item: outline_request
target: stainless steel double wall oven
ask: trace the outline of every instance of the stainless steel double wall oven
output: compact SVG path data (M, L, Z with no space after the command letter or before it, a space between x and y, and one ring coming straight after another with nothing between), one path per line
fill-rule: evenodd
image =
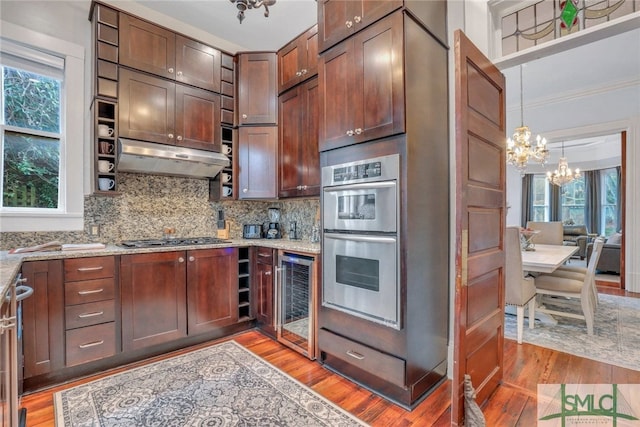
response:
M323 251L323 282L322 305L396 329L401 329L399 247L399 155L395 154L347 163L322 167Z

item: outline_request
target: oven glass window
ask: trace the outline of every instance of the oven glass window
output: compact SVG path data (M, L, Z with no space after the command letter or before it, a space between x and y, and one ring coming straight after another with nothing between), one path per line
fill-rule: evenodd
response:
M350 195L338 196L338 218L344 220L348 219L369 220L375 220L376 214L375 204L376 202L376 197L375 193L368 194Z
M377 292L379 291L379 280L380 276L379 265L379 260L375 260L348 256L336 255L336 282L343 284Z

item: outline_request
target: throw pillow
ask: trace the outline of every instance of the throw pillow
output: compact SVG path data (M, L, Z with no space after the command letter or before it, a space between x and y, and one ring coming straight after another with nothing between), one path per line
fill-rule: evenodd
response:
M621 244L621 239L622 235L619 233L615 233L609 237L606 241L607 244Z

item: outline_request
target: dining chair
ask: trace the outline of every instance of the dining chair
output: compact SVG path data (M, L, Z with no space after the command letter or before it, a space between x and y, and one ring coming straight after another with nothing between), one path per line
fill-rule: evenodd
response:
M598 303L597 289L595 285L595 268L604 242L599 239L594 242L593 257L590 261L584 274L579 270L572 271L565 269L559 269L551 273L542 274L536 277L535 283L536 287L536 292L540 297L540 303L537 308L538 311L554 315L585 320L588 335L593 335L595 310ZM545 297L555 297L552 304L574 310L570 311L562 311L545 307L541 298ZM578 313L575 307L577 300L580 304L579 309L582 313Z
M529 229L542 231L531 239L534 244L563 245L563 226L562 222L558 221L544 222L528 221L526 227Z
M507 227L505 235L505 304L516 306L517 336L518 345L522 343L524 320L524 310L526 305L528 307L529 327L532 330L534 326L536 286L534 277L525 277L522 265L522 256L520 244L520 231L519 227Z

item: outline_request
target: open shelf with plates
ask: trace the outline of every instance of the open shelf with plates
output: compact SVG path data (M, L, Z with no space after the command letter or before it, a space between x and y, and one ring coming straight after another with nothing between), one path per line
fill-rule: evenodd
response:
M99 98L95 98L92 105L94 116L94 129L93 134L94 142L93 146L94 158L94 174L95 178L94 187L94 194L107 195L118 195L118 187L116 170L117 160L117 103Z

